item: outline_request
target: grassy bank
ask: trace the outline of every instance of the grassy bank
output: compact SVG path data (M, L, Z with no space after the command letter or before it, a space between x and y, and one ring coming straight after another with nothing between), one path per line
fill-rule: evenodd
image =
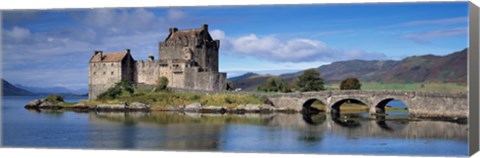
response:
M449 92L453 93L462 92L466 92L467 88L467 84L453 83L390 83L386 84L382 83L362 83L362 85L361 89L364 90L395 90L416 91L424 91L445 92ZM331 84L326 84L325 87L328 90L339 90L339 83L329 83Z
M113 104L138 102L150 105L154 108L160 108L169 106L173 106L186 105L194 103L199 103L205 106L222 106L230 108L233 108L239 105L250 104L263 104L266 100L266 98L256 96L247 94L208 94L200 93L178 92L165 91L157 92L151 92L150 90L136 89L133 94L124 93L117 98L113 99L109 99L90 101L84 101L83 103L87 105L95 105L103 103Z

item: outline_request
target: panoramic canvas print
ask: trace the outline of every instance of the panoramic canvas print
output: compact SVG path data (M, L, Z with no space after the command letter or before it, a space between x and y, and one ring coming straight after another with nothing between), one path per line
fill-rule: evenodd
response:
M32 10L2 10L2 73L1 146L19 148L90 149L239 152L386 155L468 156L468 114L467 85L468 3L464 2L436 3L313 4L304 5L214 6Z

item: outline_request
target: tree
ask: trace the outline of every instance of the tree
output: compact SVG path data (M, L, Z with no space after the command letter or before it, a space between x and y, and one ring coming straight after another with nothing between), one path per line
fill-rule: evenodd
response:
M353 77L350 77L346 79L341 82L340 87L341 90L360 90L361 88L361 84L359 80L357 78Z
M165 76L161 76L157 79L155 87L156 92L157 91L162 91L167 89L168 83L169 83L168 78L164 77Z
M299 75L296 80L296 86L298 89L299 90L303 92L310 91L319 91L324 90L324 85L323 87L324 82L322 78L320 77L320 73L314 69L309 69L305 71L304 70L303 74Z
M275 77L271 77L267 79L266 82L263 83L256 89L260 91L273 92L291 92L291 86L286 82L282 82L279 78Z

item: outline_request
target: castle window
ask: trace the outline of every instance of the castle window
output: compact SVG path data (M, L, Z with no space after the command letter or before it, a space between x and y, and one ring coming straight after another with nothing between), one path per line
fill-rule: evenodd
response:
M114 72L112 70L111 75L114 75Z
M93 72L93 75L96 75L96 72Z
M105 62L103 65L104 66L106 66Z
M103 75L106 75L106 72L104 70Z
M111 66L114 66L114 63L112 63Z

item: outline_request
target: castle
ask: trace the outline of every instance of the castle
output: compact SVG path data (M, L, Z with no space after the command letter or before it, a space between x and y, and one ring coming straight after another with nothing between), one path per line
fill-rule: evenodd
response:
M218 72L218 53L220 44L220 40L214 40L210 35L208 31L208 25L204 24L201 28L188 30L179 30L176 28L169 28L169 34L164 41L159 43L159 59L155 60L153 54L149 55L148 60L134 60L128 48L123 52L109 53L105 53L101 51L95 51L89 62L89 99L96 99L98 95L105 91L116 83L122 80L127 80L131 81L137 85L155 85L159 77L164 76L169 80L168 87L184 89L203 90L210 91L226 89L226 73Z

